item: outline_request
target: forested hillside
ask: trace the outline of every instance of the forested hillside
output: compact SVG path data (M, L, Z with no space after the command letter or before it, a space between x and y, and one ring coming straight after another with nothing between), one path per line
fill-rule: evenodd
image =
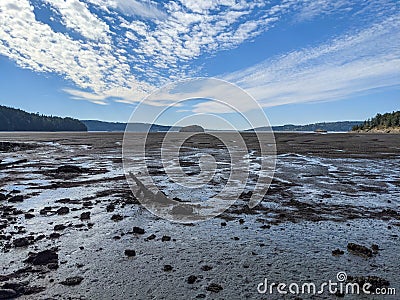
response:
M353 131L367 131L382 130L399 129L400 127L400 110L395 112L382 114L378 114L374 117L371 119L366 120L363 124L356 126L353 127Z
M16 109L4 106L0 106L0 131L87 131L86 127L83 123L76 119L70 118L65 118L41 115L36 113L29 113L19 109Z

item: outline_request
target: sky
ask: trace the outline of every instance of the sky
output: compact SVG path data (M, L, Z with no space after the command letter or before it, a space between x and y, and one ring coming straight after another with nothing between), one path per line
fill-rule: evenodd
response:
M244 91L255 100L272 125L303 124L327 121L364 120L375 115L400 109L400 0L291 0L275 1L217 0L170 0L164 1L114 0L0 0L0 104L48 115L69 116L81 119L127 122L137 107L161 88L177 81L193 78L212 78L231 83ZM200 101L190 101L178 104L170 96L146 102L147 111L161 107L169 108L171 118L164 117L162 122L168 126L192 115L207 114L234 121L231 112L220 110L217 103L205 97ZM245 114L253 108L245 99L224 99ZM199 92L192 90L188 94L178 93L184 98ZM222 91L220 97L231 97ZM146 122L146 113L140 116Z

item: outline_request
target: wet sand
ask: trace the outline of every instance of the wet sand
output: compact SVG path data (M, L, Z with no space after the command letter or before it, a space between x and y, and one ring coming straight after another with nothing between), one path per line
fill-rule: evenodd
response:
M260 204L252 210L247 207L248 194L244 193L234 205L217 218L204 222L184 225L169 222L154 216L141 206L131 193L124 175L121 155L122 133L0 133L0 141L12 143L1 145L0 194L1 219L0 224L0 245L1 257L0 286L21 299L293 299L333 299L334 295L262 295L257 292L257 285L264 280L289 283L311 281L318 283L336 279L337 272L342 271L353 277L378 276L383 287L387 280L400 293L399 253L400 209L400 140L396 134L334 134L276 133L277 163L276 173L269 190ZM251 159L257 162L257 142L253 133L243 135L252 153ZM172 196L174 192L162 173L154 172L167 195ZM371 255L347 249L349 242L371 248ZM162 134L152 134L151 145L156 149ZM371 296L359 296L346 295L345 299L372 299ZM375 295L373 299L397 299L396 296L379 297ZM203 146L215 150L222 149L216 144ZM195 163L186 167L196 169ZM336 248L338 255L331 254Z

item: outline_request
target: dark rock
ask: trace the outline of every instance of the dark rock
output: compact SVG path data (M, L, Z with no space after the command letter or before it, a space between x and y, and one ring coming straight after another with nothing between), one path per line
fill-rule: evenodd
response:
M18 295L15 290L9 289L0 289L0 299L12 299L17 297Z
M60 233L54 232L52 233L48 236L52 239L55 239L60 237L62 235Z
M52 212L52 208L50 207L46 207L44 208L39 211L40 215L46 215L51 212Z
M206 288L207 290L208 291L216 293L221 292L219 291L223 290L223 287L221 285L214 283L212 283Z
M56 200L55 203L70 204L77 204L77 205L81 203L81 201L77 199L73 200L69 198L61 198L63 199Z
M35 217L35 215L30 213L27 213L24 215L25 219L31 219Z
M89 212L83 212L80 216L80 220L89 220L90 218L91 213Z
M8 202L14 203L19 202L23 202L23 200L24 200L22 195L18 195L14 196L8 199Z
M114 214L111 218L111 220L116 222L119 221L123 220L124 217L123 216L118 214Z
M162 242L171 241L171 237L169 236L163 236L161 240Z
M67 207L62 207L60 208L55 212L59 215L64 215L69 213L70 211L71 210Z
M245 223L244 219L240 219L239 222L240 224L244 224Z
M23 238L18 238L13 241L14 246L17 247L25 247L29 245L30 243L30 241L25 237L21 237Z
M372 250L364 246L352 243L348 243L347 248L348 250L354 254L368 257L372 257Z
M124 252L126 256L131 257L137 256L136 255L136 251L134 250L128 249L127 248Z
M247 192L242 192L240 196L238 197L241 199L250 199L253 193L251 192L253 191L249 191Z
M7 282L3 284L2 289L6 289L13 290L18 294L24 294L25 289L29 283L24 281L25 282ZM2 299L1 297L0 299Z
M36 241L38 241L44 239L46 236L43 234L41 234L37 236L35 240Z
M344 253L345 252L339 249L334 250L332 251L332 255L335 256L343 255Z
M73 276L75 277L70 277L68 278L64 281L60 282L60 284L68 286L73 286L78 285L82 282L84 278L80 276Z
M396 210L390 209L383 209L381 213L382 215L387 216L391 216L395 217L399 214L398 213Z
M86 201L82 203L82 206L85 207L92 207L93 205L94 204L90 201Z
M25 295L29 295L36 294L42 292L46 289L45 287L37 286L26 286L25 288L24 286L23 293Z
M58 167L56 170L56 172L61 173L82 173L83 171L80 167L71 165L65 165Z
M62 224L59 224L54 226L54 231L61 231L65 229L66 228L68 227Z
M132 232L136 234L144 234L145 232L145 230L139 227L133 227Z
M3 201L7 199L6 195L2 193L0 193L0 201Z
M350 282L354 283L358 283L360 287L367 283L369 283L371 286L369 290L372 291L376 290L377 288L381 288L390 286L390 282L388 280L381 278L377 276L362 276L358 277L348 276L347 281Z
M167 272L174 270L172 269L174 268L170 265L164 265L163 270Z
M227 226L227 223L225 222L221 222L221 226Z
M197 277L193 275L189 276L187 279L187 283L192 284L194 284L197 279Z
M108 204L106 208L106 211L109 212L113 212L115 209L115 205L113 204Z
M206 298L206 295L204 294L198 294L196 297L196 299L202 299Z
M211 266L205 265L201 267L201 270L206 271L212 270L214 268Z
M50 263L57 263L58 261L58 255L56 251L54 250L45 250L38 253L29 253L29 257L25 261L25 262L30 263L34 265L46 265Z
M378 252L379 250L379 245L375 244L372 244L371 248L373 251L374 252Z
M145 239L147 240L152 240L156 238L156 235L152 234Z

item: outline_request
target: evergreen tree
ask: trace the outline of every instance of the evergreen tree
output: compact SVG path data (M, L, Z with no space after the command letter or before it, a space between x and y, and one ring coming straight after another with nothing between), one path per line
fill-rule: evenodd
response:
M87 131L87 127L80 121L76 119L70 118L65 118L41 115L38 113L29 113L19 109L16 109L4 106L0 106L0 131Z
M374 118L366 120L363 124L358 126L354 126L352 130L354 131L361 130L368 130L376 128L379 129L383 129L395 127L400 127L400 111L395 112L393 111L392 113L387 113L383 114L383 115L378 113Z

